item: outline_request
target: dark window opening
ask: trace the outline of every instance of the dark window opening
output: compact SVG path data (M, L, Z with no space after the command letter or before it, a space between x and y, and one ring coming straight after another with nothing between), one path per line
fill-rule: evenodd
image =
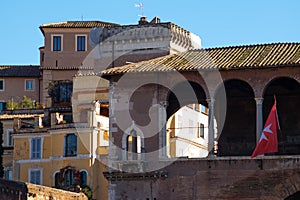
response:
M65 155L66 157L77 156L77 136L74 134L68 134L65 138Z
M86 41L85 36L77 36L77 51L85 51L86 50L85 48L86 44L85 46L85 39Z
M53 51L61 51L61 36L53 36Z

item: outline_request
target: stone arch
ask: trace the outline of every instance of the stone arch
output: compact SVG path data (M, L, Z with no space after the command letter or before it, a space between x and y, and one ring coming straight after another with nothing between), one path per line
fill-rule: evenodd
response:
M202 86L198 83L190 81L185 81L187 82L182 82L175 85L169 92L167 102L168 100L167 110L166 108L167 115L167 119L179 109L183 106L190 104L196 103L197 104L202 104L206 106L207 107L206 95L205 91Z
M274 102L274 96L276 96L278 118L280 126L280 130L278 133L278 138L279 148L276 154L285 155L290 155L299 154L300 152L299 146L300 142L300 112L295 112L295 108L300 104L300 83L296 80L292 78L284 76L285 77L277 77L270 81L265 88L263 96L264 100L263 105L263 118L265 123L269 112Z
M256 143L256 105L254 100L255 96L254 92L251 86L245 81L238 79L229 79L224 82L225 91L226 95L226 102L223 101L223 94L220 88L216 91L215 96L215 116L217 123L218 141L218 156L244 156L251 155ZM220 127L218 124L222 124L222 119L225 118L224 125ZM224 102L226 104L226 108L224 111Z
M299 171L298 174L295 170L295 173L291 174L287 174L286 179L282 180L275 186L273 190L274 192L274 196L278 197L281 199L289 200L300 199L298 198L292 198L294 197L298 197L300 192L299 181L300 183Z
M143 159L143 155L145 147L144 142L144 135L142 131L137 127L134 121L133 121L131 126L128 129L127 128L123 134L122 138L122 142L123 160L128 160L128 137L131 136L136 138L139 137L140 139L140 146L141 146L139 150L137 149L137 152L131 152L135 155L132 157L137 159L133 159L131 160ZM142 156L138 157L138 155L139 154ZM135 145L137 145L136 143ZM137 146L135 147L137 148Z

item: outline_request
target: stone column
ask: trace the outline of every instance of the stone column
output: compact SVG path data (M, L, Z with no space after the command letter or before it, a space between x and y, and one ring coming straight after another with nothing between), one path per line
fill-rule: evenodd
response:
M255 98L256 104L256 141L258 142L260 138L262 132L263 126L263 115L262 108L263 98Z
M166 133L167 135L166 130L167 117L166 110L168 103L169 102L163 101L161 103L160 101L159 123L159 127L162 127L160 132L159 141L159 148L160 155L159 153L160 158L165 158L167 157L167 153L166 149L167 147L166 140L167 142Z
M209 157L213 157L214 155L214 139L215 135L214 118L214 105L215 99L207 99L209 111L208 120L208 128L209 126L208 135L208 143Z
M109 107L110 105L109 114L109 140L108 159L108 164L110 173L112 171L111 167L113 166L115 161L118 159L117 154L117 149L115 145L114 144L113 132L115 131L113 126L115 123L115 109L114 111L115 106L114 104L115 102L113 97L114 95L115 89L115 85L117 85L113 82L110 82L109 91Z

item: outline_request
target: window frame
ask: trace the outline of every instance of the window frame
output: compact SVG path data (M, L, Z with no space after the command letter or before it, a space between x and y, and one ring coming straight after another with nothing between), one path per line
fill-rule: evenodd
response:
M9 147L13 147L14 145L14 141L12 136L10 135L13 134L14 130L13 132L13 129L6 129L6 146ZM11 141L11 145L10 142L10 140ZM10 139L11 137L11 140Z
M87 50L87 35L85 34L76 34L75 37L75 51L78 52L86 52ZM84 37L84 50L78 50L78 38L80 37Z
M78 154L78 136L74 133L68 133L70 134L66 134L66 136L64 138L64 150L63 148L64 154L63 152L64 157L76 157ZM71 137L69 136L74 136L76 137L76 141L75 145L76 144L74 152L76 153L70 154L69 151L71 151L67 149L74 147L72 146L69 147L68 142L68 137Z
M43 137L34 137L30 138L30 159L42 159L43 155ZM40 155L39 157L33 156L35 154L33 153L38 154L35 152L33 152L33 148L32 143L33 139L40 139Z
M7 102L1 101L0 101L0 106L1 104L0 109L0 115L2 111L7 109Z
M62 52L63 50L63 35L61 34L52 34L51 37L51 51L56 52ZM56 37L60 37L60 50L55 50L54 47L54 38Z
M88 178L88 171L84 169L82 169L79 171L80 175L80 185L82 186L87 185L87 184L88 180L87 182ZM82 174L84 174L85 172L85 179L86 177L85 184L82 179Z
M35 91L35 80L33 79L25 79L25 83L24 88L25 86L25 91ZM28 82L31 81L32 83L32 89L28 89L27 86L27 82Z
M5 80L4 79L0 79L1 82L2 80L2 84L3 88L0 88L1 93L2 92L5 91Z
M198 123L198 138L204 138L205 136L205 125L202 123Z
M29 168L28 171L28 182L33 184L42 185L43 183L43 169L41 168ZM35 182L32 181L32 177L33 178L31 173L33 172L37 172L41 173L38 175L40 175L39 180L40 178L39 183Z

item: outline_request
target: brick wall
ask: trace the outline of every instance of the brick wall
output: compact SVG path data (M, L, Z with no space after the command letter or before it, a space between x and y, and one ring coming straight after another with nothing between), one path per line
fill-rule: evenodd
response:
M228 200L237 199L282 199L286 198L300 190L300 156L288 157L270 157L262 159L250 159L249 157L231 158L203 159L181 159L176 161L164 169L169 174L166 179L147 180L143 179L123 180L113 182L115 190L115 199L195 199L224 199Z
M82 193L75 193L66 191L38 185L36 185L28 183L11 181L0 179L0 199L11 200L19 199L20 200L27 200L25 199L31 200L35 199L36 200L50 199L63 200L87 200L87 197Z

